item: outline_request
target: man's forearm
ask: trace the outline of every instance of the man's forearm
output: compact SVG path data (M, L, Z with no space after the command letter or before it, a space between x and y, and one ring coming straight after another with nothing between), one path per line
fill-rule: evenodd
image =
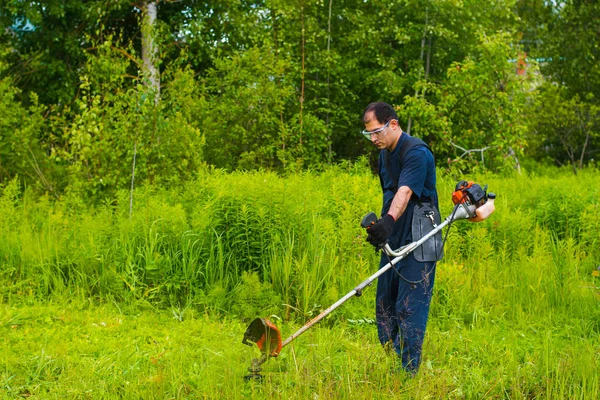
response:
M408 186L403 186L399 188L394 197L388 213L397 221L399 217L403 214L411 197L413 192Z

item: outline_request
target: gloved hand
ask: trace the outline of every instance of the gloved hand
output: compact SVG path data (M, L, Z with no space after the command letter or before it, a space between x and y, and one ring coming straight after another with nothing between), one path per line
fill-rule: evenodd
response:
M395 221L393 217L389 214L388 213L372 225L366 228L368 233L367 240L372 246L378 247L386 242L386 241L392 232Z

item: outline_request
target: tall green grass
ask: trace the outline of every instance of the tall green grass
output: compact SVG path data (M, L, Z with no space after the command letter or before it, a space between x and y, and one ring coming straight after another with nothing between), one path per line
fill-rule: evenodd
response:
M305 173L284 177L265 172L228 174L218 171L202 171L196 180L179 189L139 188L135 190L133 214L129 215L129 192L123 192L93 208L78 198L68 197L58 202L20 189L15 181L0 188L0 302L9 307L53 302L94 303L154 310L166 309L179 321L190 309L207 315L248 320L258 315L279 318L286 334L342 296L375 270L379 257L367 243L358 222L367 211L379 211L381 199L377 180L366 167L333 167L321 173ZM407 389L410 396L429 395L478 398L487 392L506 397L597 398L600 366L600 280L596 272L600 262L600 174L590 169L577 175L499 177L492 175L472 177L497 193L496 211L490 219L477 225L462 220L451 227L443 261L438 264L424 367L432 380L421 393L414 384ZM316 393L334 399L335 379L361 380L378 386L368 393L376 397L401 384L374 371L375 381L369 381L363 357L350 339L344 341L347 357L328 346L318 357L299 345L307 357L309 378L297 398ZM374 287L361 298L352 300L319 325L339 336L372 323ZM441 176L438 185L443 216L450 213L454 178ZM42 354L26 373L37 379L58 364L48 364ZM230 388L197 384L201 393L231 395ZM281 382L270 388L282 398L296 390ZM369 342L369 352L378 350L373 325L361 343ZM357 387L349 384L342 389L350 397L355 397ZM49 372L61 375L70 364ZM303 369L295 365L294 372L300 379ZM332 365L319 367L321 356ZM249 389L238 388L237 397ZM321 386L319 378L331 379Z
M60 294L124 301L146 301L164 306L194 304L210 309L226 311L245 301L237 292L250 293L242 287L257 275L256 290L271 290L279 296L267 306L280 314L307 316L337 299L374 270L377 258L358 223L365 212L381 208L378 181L366 169L334 167L320 174L306 173L283 178L271 173L243 173L203 172L195 181L175 191L145 187L135 191L133 214L129 216L129 193L125 192L91 209L75 197L58 202L19 190L15 181L0 191L0 223L1 301L12 302L27 296L42 298ZM438 267L438 305L453 304L451 309L436 307L436 313L469 314L476 307L499 310L516 319L521 313L542 313L552 308L578 315L598 315L597 290L592 273L600 263L600 180L596 171L586 171L575 178L567 173L558 177L476 177L498 194L496 214L481 224L458 222L451 227L444 259ZM449 214L452 206L449 197L455 181L441 176L438 185L443 216Z

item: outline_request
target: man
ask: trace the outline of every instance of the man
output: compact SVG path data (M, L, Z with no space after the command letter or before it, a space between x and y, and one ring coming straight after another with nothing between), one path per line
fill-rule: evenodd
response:
M364 134L380 151L378 163L380 181L383 192L383 206L380 219L373 225L367 228L369 242L378 248L387 242L395 250L413 241L412 233L413 211L416 205L427 203L438 209L438 199L436 189L436 178L433 154L425 143L402 132L398 122L398 118L392 106L382 102L368 104L363 114ZM412 253L379 277L376 298L376 315L379 339L384 347L391 346L401 358L403 368L410 373L416 373L420 364L422 347L434 282L436 257L427 262L419 262ZM386 254L381 254L380 269L391 260Z

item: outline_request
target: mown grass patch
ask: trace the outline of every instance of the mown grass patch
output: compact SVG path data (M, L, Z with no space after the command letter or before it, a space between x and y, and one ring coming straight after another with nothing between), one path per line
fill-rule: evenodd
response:
M377 342L375 325L336 320L313 328L282 352L281 356L264 364L264 382L245 382L243 377L258 350L241 344L245 324L236 319L216 318L189 310L182 313L177 310L156 310L140 307L119 308L113 305L96 306L89 303L66 303L60 304L37 304L0 307L0 326L3 354L0 360L0 391L4 397L59 398L262 398L357 398L597 398L600 394L600 335L587 332L586 322L571 319L523 320L516 324L482 318L467 324L460 320L432 319L428 331L421 371L412 379L399 372L395 357L387 355ZM298 328L296 324L282 323L284 335Z

